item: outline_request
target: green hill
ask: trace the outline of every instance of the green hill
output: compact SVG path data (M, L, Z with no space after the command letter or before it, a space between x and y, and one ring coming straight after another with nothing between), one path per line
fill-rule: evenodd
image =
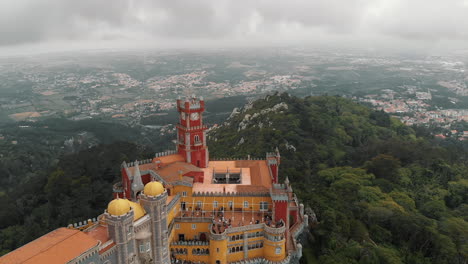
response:
M420 137L415 131L383 112L375 111L346 99L338 97L309 97L302 99L283 94L276 94L254 102L243 109L218 128L211 131L209 137L210 155L217 158L230 157L263 157L264 153L278 147L282 156L280 171L283 178L288 176L301 200L316 213L318 221L311 229L302 261L312 263L464 263L468 260L468 155L461 145L453 144L443 147L430 138Z

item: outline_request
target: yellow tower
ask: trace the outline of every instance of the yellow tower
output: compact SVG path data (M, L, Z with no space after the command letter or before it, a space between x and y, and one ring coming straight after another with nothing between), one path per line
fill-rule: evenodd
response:
M284 225L278 228L270 227L265 227L264 253L266 259L272 261L280 261L286 258L286 252L285 247L286 243L285 234L285 227Z
M213 233L213 230L210 226L210 263L213 264L227 264L227 238L226 231L220 234L217 234Z

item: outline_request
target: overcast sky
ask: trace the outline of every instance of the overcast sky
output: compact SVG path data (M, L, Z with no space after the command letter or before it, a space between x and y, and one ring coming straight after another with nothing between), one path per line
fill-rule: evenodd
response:
M283 0L83 0L0 0L0 53L45 51L50 50L121 48L213 47L274 46L282 45L309 46L357 47L368 49L434 50L439 49L456 49L468 47L468 0Z

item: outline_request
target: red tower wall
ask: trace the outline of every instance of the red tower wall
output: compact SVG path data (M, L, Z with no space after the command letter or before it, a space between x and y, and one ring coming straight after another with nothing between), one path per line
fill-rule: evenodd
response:
M122 198L126 197L127 198L131 197L131 183L128 175L127 174L127 170L124 168L123 167L121 171L122 177L122 185L124 190L123 195L125 197L120 197L118 198Z
M288 224L291 226L295 224L298 220L299 214L298 215L298 210L295 209L290 211L290 216L292 216L293 221L290 223Z
M273 183L278 183L278 168L277 164L270 164L269 167L270 165L271 174L272 172L272 176L273 180L272 178Z
M283 220L285 224L286 222L287 224L288 209L288 205L287 201L276 201L274 202L275 206L275 221L278 221Z
M204 134L207 127L203 127L203 123L204 101L192 98L185 101L177 100L177 107L180 117L179 116L178 135L178 153L183 156L186 160L194 165L202 168L207 166L207 157L208 153ZM199 118L195 120L190 116L194 113L198 113ZM189 133L189 142L186 142L186 133ZM191 104L196 104L196 107L190 108ZM195 141L195 137L199 137L197 141Z
M191 152L191 163L196 166L199 167L204 168L207 166L206 161L206 150L204 149L200 149L202 150Z

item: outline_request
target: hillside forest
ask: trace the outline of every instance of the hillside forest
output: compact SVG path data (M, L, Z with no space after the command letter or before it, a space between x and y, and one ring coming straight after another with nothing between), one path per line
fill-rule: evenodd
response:
M280 176L282 181L288 176L298 197L316 217L303 237L304 251L301 263L363 263L460 264L468 262L468 148L466 142L433 138L427 128L406 126L396 119L383 112L374 110L341 97L325 96L298 98L285 93L267 96L234 111L227 120L209 133L210 156L216 158L245 158L249 155L260 158L277 147L281 154ZM115 141L104 142L52 157L53 162L45 161L49 166L38 167L19 180L0 178L3 187L0 191L0 256L58 227L97 216L103 212L111 198L112 184L119 179L120 162L151 157L156 147L134 140L133 136L122 139L129 142ZM0 163L2 174L12 175L14 157L9 157L9 163ZM25 155L34 153L33 142L31 148L24 151ZM11 182L19 182L12 187Z

